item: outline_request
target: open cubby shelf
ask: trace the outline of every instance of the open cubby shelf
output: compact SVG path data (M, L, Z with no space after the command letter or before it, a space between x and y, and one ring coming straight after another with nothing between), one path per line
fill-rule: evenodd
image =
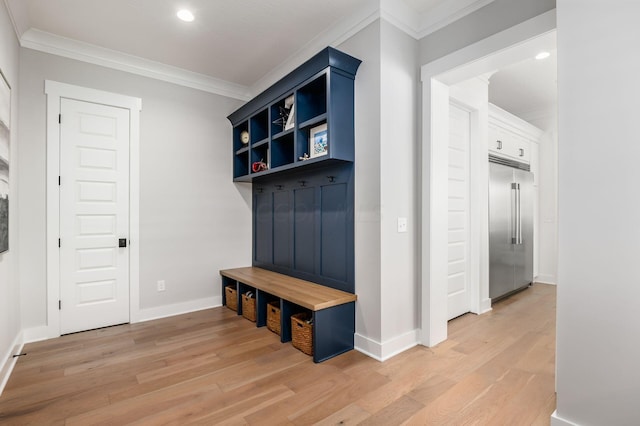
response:
M332 48L326 48L297 69L233 113L228 118L233 125L234 181L251 181L255 178L307 165L308 161L301 159L306 155L311 155L310 131L317 125L327 124L326 142L326 154L312 159L316 161L354 161L354 83L355 75L361 61ZM259 160L267 163L268 169L253 172L252 165ZM248 149L251 154L247 155L243 149L247 145L242 142L241 135L244 130L249 133Z

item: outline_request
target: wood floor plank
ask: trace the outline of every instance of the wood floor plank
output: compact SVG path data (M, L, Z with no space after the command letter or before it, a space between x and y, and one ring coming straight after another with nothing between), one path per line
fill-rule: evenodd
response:
M280 343L279 337L223 307L138 324L124 325L78 333L51 340L25 345L26 356L19 359L0 399L0 424L5 425L157 425L215 424L262 425L352 424L417 425L547 425L555 406L555 286L537 284L494 305L492 311L483 315L466 314L449 322L448 340L432 348L417 346L381 363L354 350L319 364L289 345Z

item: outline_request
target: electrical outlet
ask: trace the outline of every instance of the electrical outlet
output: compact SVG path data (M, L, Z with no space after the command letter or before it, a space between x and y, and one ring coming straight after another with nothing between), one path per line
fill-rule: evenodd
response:
M400 233L406 233L407 231L407 218L405 217L398 217L397 222L397 232Z
M162 292L166 290L165 286L165 282L164 280L160 280L158 281L157 282L157 290L158 292Z

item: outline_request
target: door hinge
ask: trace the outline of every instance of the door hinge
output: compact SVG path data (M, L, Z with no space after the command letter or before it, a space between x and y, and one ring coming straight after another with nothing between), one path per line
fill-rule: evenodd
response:
M59 237L58 242L58 246L60 249L61 245L61 240Z
M59 114L59 124L61 124L61 114Z
M61 310L61 300L59 300L59 310Z
M61 176L59 176L58 181L59 187L61 184Z

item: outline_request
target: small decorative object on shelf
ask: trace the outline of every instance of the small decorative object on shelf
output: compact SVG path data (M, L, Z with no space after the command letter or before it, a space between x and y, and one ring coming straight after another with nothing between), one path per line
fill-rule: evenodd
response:
M262 160L260 161L254 162L252 165L252 172L256 173L262 171L267 170L268 168L267 164Z
M295 114L294 95L291 95L286 98L284 102L285 108L287 112L287 116L283 126L283 130L289 130L295 126Z
M288 130L294 127L295 125L295 105L294 103L291 107L286 123L284 130Z
M240 139L242 143L246 145L247 144L249 143L249 135L248 131L245 130L240 133Z
M311 128L310 131L309 141L310 145L310 157L313 158L325 155L327 154L328 139L327 130L327 124L325 123L318 126Z
M273 121L273 125L274 124L281 126L284 131L286 126L290 111L284 107L280 106L279 109L279 118Z
M310 159L309 154L305 152L303 156L299 157L300 162L301 161L305 161Z

